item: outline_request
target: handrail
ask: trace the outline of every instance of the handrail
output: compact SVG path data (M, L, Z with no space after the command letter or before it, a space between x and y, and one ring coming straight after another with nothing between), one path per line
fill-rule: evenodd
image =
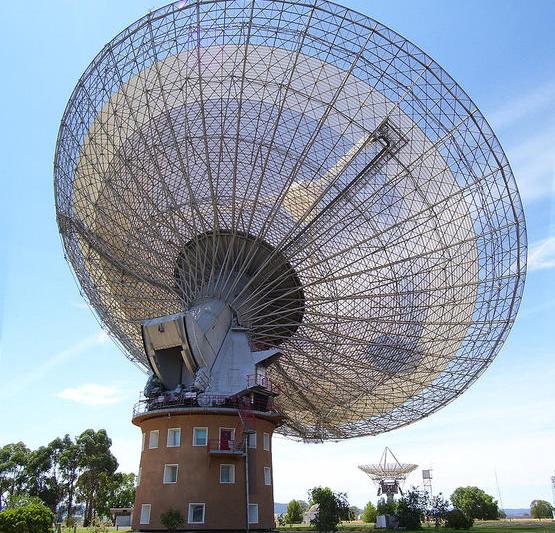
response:
M279 392L279 387L271 379L266 376L258 374L247 375L247 387L260 386L271 392Z
M151 398L144 398L135 403L133 407L133 418L147 413L153 411L176 408L188 407L193 408L228 408L246 411L276 412L274 405L273 398L266 398L262 399L241 397L228 397L221 395L202 394L196 395L191 395L191 393L167 393Z
M209 439L208 444L208 451L235 452L244 452L243 443L234 439L225 440L219 439Z

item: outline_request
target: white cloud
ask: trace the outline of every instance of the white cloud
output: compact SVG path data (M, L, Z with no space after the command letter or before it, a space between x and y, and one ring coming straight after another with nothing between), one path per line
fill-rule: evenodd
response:
M97 384L84 384L74 388L67 388L59 392L54 395L60 398L82 404L95 406L102 405L108 405L117 403L121 401L122 397L120 389L116 387Z
M548 269L555 267L555 236L550 236L538 242L531 246L528 256L528 267L529 271Z
M107 333L101 330L96 333L70 346L51 356L44 362L22 377L6 384L6 386L0 389L0 396L9 396L33 385L41 381L53 370L57 367L75 358L91 349L103 344L109 340Z

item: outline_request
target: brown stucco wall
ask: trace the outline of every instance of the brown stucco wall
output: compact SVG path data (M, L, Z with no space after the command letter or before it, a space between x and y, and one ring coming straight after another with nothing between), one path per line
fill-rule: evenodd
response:
M208 427L208 439L218 439L220 427L239 428L240 420L237 414L206 413L190 414L165 413L152 418L137 418L132 421L147 435L144 449L141 454L141 480L137 490L132 523L134 530L141 531L161 530L160 514L171 508L179 510L185 521L184 530L244 530L246 518L245 471L245 458L241 456L214 456L208 453L208 447L192 447L193 427ZM274 525L273 498L273 469L272 474L272 485L264 485L264 466L272 466L271 446L269 451L263 450L263 432L272 434L277 422L256 417L252 424L257 434L257 448L249 450L249 474L250 503L258 503L259 524L250 524L250 529L271 529ZM201 525L187 524L188 503L205 503L205 523ZM220 464L235 464L235 484L219 484ZM177 484L163 484L164 464L179 464ZM181 445L173 449L166 446L168 428L181 428ZM150 525L140 525L139 521L142 504L151 504ZM157 449L148 449L148 435L151 430L159 430L159 444Z

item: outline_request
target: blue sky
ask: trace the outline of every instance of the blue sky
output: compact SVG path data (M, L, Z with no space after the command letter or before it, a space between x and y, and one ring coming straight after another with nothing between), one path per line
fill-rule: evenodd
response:
M496 470L504 507L525 507L534 498L551 499L549 478L555 468L555 73L553 25L555 21L555 4L552 0L447 2L443 0L382 2L343 0L344 4L379 20L423 48L462 85L492 124L513 167L523 197L528 227L530 269L519 317L501 354L480 380L463 396L428 419L385 435L332 444L308 445L277 438L274 445L275 501L304 498L308 489L320 483L348 493L352 502L361 506L376 493L355 465L377 460L386 444L403 460L434 468L434 490L449 494L458 485L476 484L497 496ZM131 409L145 378L108 339L83 301L65 260L56 227L52 183L52 164L58 125L69 95L82 72L102 46L123 28L162 3L153 1L51 1L4 2L0 3L2 75L0 117L0 139L3 206L0 215L0 445L21 439L33 448L65 433L76 434L89 427L105 427L114 440L114 449L123 470L137 470L140 445L138 432L130 422ZM411 483L420 483L418 474Z

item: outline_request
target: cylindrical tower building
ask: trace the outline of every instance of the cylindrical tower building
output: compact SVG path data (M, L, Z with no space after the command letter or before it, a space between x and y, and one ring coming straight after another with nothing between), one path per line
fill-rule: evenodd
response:
M155 400L144 400L135 406L133 421L142 431L142 449L132 526L135 531L157 531L166 529L161 522L161 514L171 509L179 511L183 519L182 530L268 530L274 527L273 492L271 442L273 431L281 421L281 415L272 408L271 396L265 399L263 388L249 390L245 396L229 399L221 406L200 407L188 398L171 399L163 397ZM213 398L211 404L217 403L218 399Z

